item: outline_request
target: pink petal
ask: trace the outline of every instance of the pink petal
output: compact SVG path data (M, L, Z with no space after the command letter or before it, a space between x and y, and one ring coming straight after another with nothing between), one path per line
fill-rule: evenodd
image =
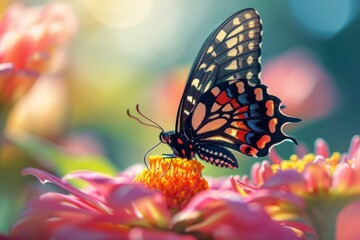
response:
M340 163L336 168L334 172L333 173L332 188L342 191L348 191L346 190L354 186L354 184L356 180L356 172L346 163Z
M302 178L301 174L294 170L287 170L285 171L280 171L275 174L264 183L261 187L261 189L278 189L287 186L295 184L300 184L304 182L303 178Z
M296 154L299 158L303 158L305 155L309 153L308 149L304 143L300 142L296 147L295 154L296 152Z
M324 156L322 157L326 158L330 157L330 150L328 144L322 139L317 139L315 142L315 154L317 155Z
M195 240L198 239L191 235L182 234L178 234L174 232L168 231L151 230L142 228L132 228L129 234L129 239L140 240L162 239L181 240Z
M264 206L280 203L280 202L287 203L294 205L299 208L303 208L305 207L305 203L303 199L293 194L281 191L271 190L266 189L262 189L252 193L245 197L245 201L248 203L255 202L260 204Z
M185 208L173 217L175 228L184 228L185 232L192 233L197 233L209 238L218 239L299 239L292 230L282 226L269 217L262 207L256 204L247 204L243 202L238 194L230 191L220 191L210 190L212 191L203 192L197 195Z
M259 185L260 181L262 183L259 178L260 178L259 175L259 171L261 167L261 164L258 162L257 162L253 164L251 170L251 176L250 174L252 182L255 186Z
M325 163L321 162L316 162L318 163L313 163L308 165L303 173L303 176L306 181L307 188L309 192L326 191L328 191L331 186L331 181L332 179L329 171L330 171Z
M239 192L241 193L243 191L249 194L250 193L257 190L258 188L252 186L248 183L245 183L247 182L241 180L237 180L233 178L230 178L231 184L232 184L232 188L235 192Z
M338 216L336 226L336 239L339 240L356 240L360 239L360 230L359 226L360 218L360 202L356 202L356 203L349 204L342 210Z
M75 171L77 172L73 172L66 175L62 178L63 181L67 181L71 179L80 179L85 181L90 184L91 188L85 192L90 194L90 190L92 195L98 195L99 197L105 197L109 195L109 192L115 185L123 183L132 183L133 178L129 178L131 177L125 175L117 177L113 177L102 174L97 172L89 171ZM100 199L97 200L101 200L101 198Z
M55 233L52 239L85 239L89 240L112 239L131 239L129 235L130 230L120 226L118 226L104 223L100 222L91 221L82 223L70 225L62 227Z
M167 228L170 221L171 216L167 206L165 198L161 194L160 192L154 191L146 188L142 185L138 184L120 184L114 188L111 192L107 201L108 205L113 209L114 216L119 219L121 215L127 223L141 222L141 225L155 226L162 229Z
M276 164L280 164L283 160L281 157L273 147L270 151L268 156L272 163Z
M37 199L28 203L27 209L29 209L24 213L28 215L28 211L33 212L44 211L42 212L51 211L76 211L76 214L83 213L87 215L94 215L103 214L103 212L99 212L97 209L83 201L71 195L66 195L58 193L53 192L49 192L42 195Z
M289 221L282 221L280 222L287 226L292 228L297 229L304 233L306 233L306 235L310 235L309 234L314 236L314 239L318 239L318 237L316 231L308 225L301 222Z
M350 159L353 158L356 152L356 151L360 151L360 136L358 135L356 135L352 138L348 152L348 156Z
M230 178L226 176L222 177L212 177L206 176L206 180L208 181L210 188L210 189L215 190L228 190L232 189L232 184L230 179L232 178L236 178L239 179L239 177L238 176L234 176L230 177Z
M21 172L23 176L26 175L32 175L36 177L44 184L47 182L51 182L56 185L81 199L85 200L89 204L104 212L109 213L111 212L111 209L101 202L98 199L86 194L67 183L63 181L57 177L50 174L41 170L33 168L26 168Z
M263 161L261 164L261 166L258 173L261 180L261 184L265 182L274 175L274 174L271 167L270 163L267 161Z

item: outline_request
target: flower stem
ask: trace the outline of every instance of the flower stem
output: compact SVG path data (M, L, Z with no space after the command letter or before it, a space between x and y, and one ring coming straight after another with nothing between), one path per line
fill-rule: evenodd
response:
M339 212L348 204L348 201L343 201L343 199L329 195L321 197L318 196L310 199L307 205L310 206L306 209L309 220L311 224L318 234L319 240L330 240L335 239L336 235L336 223Z

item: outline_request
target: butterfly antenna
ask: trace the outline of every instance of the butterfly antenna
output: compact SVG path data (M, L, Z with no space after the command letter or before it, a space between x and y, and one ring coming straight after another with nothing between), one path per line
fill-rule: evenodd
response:
M143 117L152 123L158 128L164 132L164 129L158 124L146 116L142 113L141 112L139 108L139 104L137 104L136 107L137 112Z
M164 130L157 125L153 125L148 123L146 123L142 121L138 118L134 116L131 114L130 113L129 109L127 109L127 114L130 118L134 119L140 123L140 124L152 127L157 128L163 131Z
M150 167L149 169L148 165L146 161L148 153L150 152L162 143L163 142L160 142L158 143L152 147L145 153L144 158L144 163L146 167L148 170L149 171L150 171Z

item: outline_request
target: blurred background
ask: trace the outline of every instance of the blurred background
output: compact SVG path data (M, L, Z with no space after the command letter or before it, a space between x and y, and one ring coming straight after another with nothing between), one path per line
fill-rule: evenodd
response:
M353 0L285 0L273 2L264 0L235 0L219 1L201 0L195 1L185 0L181 1L155 0L140 1L110 0L106 1L86 0L65 0L56 2L68 6L72 30L64 52L58 54L56 75L52 73L40 77L28 92L11 107L5 128L7 135L17 138L24 130L58 145L71 156L98 154L109 160L119 171L135 163L143 163L144 153L159 141L159 131L139 124L125 115L128 108L133 114L138 103L142 112L167 130L174 130L177 109L190 68L206 38L215 27L235 12L248 7L256 8L262 18L264 28L262 51L263 74L262 81L269 87L269 91L283 100L285 113L303 119L301 123L287 126L286 132L308 146L311 151L316 138L324 138L334 151L346 152L352 136L360 132L359 60L360 48L356 43L360 35L359 1ZM29 166L39 166L39 161L32 160L39 151L32 155L9 142L2 153L2 175L12 179L20 178L20 169ZM217 176L248 173L252 163L259 160L236 154L241 168L234 170L224 170L206 164L205 174ZM3 197L0 201L1 214L0 231L4 232L16 216L10 209L10 202ZM293 144L286 142L275 148L285 158L295 151ZM47 4L51 1L30 0L22 2L28 7ZM7 7L16 1L1 0L0 13L4 17ZM171 153L169 148L164 145L155 149L151 154ZM4 176L0 185L21 186L16 180L7 181ZM1 196L9 195L9 188L2 188ZM11 190L15 199L17 191Z

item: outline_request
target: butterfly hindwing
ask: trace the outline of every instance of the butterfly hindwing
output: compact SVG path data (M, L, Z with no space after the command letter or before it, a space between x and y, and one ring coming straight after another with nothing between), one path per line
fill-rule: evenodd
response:
M218 27L209 37L203 46L191 70L179 107L177 117L176 128L177 132L183 132L183 127L187 119L203 93L204 93L220 82L241 78L246 79L253 84L258 84L259 82L261 67L260 63L262 34L262 24L259 16L255 9L245 9L234 14Z
M268 94L266 86L260 84L255 86L251 86L246 79L239 79L220 83L207 92L203 94L187 122L186 123L186 135L192 136L194 140L200 144L212 144L222 146L233 149L247 155L255 157L261 157L267 155L272 146L287 139L295 140L285 135L282 131L282 126L288 122L297 122L299 119L289 117L283 114L280 109L281 101L276 97Z
M215 144L209 143L202 143L204 144L199 144L197 152L200 157L205 161L213 165L221 167L230 168L237 168L238 164L236 159L234 155L228 150Z

